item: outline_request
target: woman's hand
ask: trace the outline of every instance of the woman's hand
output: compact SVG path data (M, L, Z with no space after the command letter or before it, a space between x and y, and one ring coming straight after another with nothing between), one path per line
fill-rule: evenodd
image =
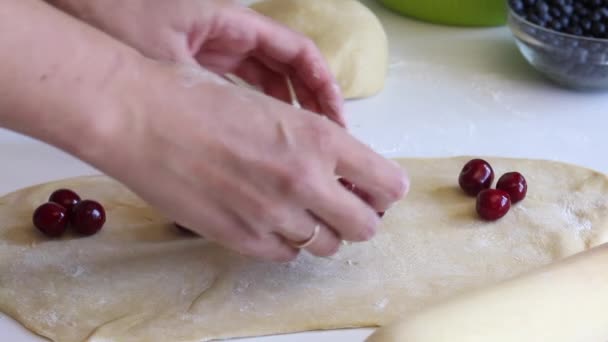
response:
M407 180L399 167L378 155L352 137L342 128L321 116L314 115L253 91L239 88L210 73L195 67L151 63L142 69L140 81L126 91L130 99L124 107L130 110L120 114L106 143L113 156L109 160L104 154L91 158L169 216L206 237L243 254L273 260L290 260L299 252L289 243L307 240L317 225L321 226L320 235L307 249L315 255L328 256L337 252L341 241L365 241L371 239L378 227L380 220L376 213L387 209L407 191ZM371 196L367 204L336 181L337 174L352 181Z
M283 101L292 102L284 76L289 76L301 105L308 110L325 115L341 125L345 125L342 110L342 98L339 88L321 54L311 40L232 1L210 0L103 0L48 0L136 48L149 58L200 65L221 75L233 73L268 94Z
M318 225L321 234L305 249L318 256L333 255L342 241L368 241L378 228L379 220L375 212L384 211L407 192L408 183L402 170L353 138L335 122L256 92L237 87L196 65L163 63L144 57L124 44L36 0L22 0L7 3L0 12L0 31L8 32L4 37L5 48L0 55L0 125L47 142L79 158L120 181L170 218L216 242L242 254L272 260L290 260L299 253L291 244L307 240ZM345 177L371 196L365 201L346 189L335 179L339 176Z

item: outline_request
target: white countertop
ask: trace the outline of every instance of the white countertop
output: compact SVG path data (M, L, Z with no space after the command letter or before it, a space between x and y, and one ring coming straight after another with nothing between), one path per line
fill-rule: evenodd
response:
M375 11L385 26L391 45L391 64L385 90L375 97L347 103L347 116L352 133L388 157L428 157L462 155L488 155L550 159L579 164L608 173L608 159L605 155L608 145L608 93L579 93L559 88L544 80L521 57L507 28L472 29L437 26L409 20L389 12L370 1L363 1ZM0 170L0 194L37 183L60 178L96 173L93 168L55 149L28 138L0 130L0 155L3 161ZM290 335L273 338L251 339L257 341L309 341L313 335L315 341L361 341L370 334L369 330ZM27 342L40 341L0 314L0 341Z

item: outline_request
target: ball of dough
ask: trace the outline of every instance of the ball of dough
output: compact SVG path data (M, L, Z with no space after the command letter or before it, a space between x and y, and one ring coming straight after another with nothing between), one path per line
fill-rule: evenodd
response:
M251 8L305 35L314 41L326 59L341 88L344 97L348 99L368 97L374 95L383 89L387 72L388 60L388 41L385 31L377 17L366 7L356 0L266 0L252 4Z
M540 341L561 342L583 341L590 342L606 341L608 334L608 318L605 313L608 302L608 279L603 272L608 266L608 244L603 244L544 266L534 268L528 272L501 282L461 293L418 312L398 320L377 330L366 342L442 342L447 341L470 342L536 342Z

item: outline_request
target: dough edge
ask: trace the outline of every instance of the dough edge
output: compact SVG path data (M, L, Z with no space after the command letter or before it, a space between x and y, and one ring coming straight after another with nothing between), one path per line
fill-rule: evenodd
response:
M480 156L475 156L461 155L463 156L441 157L405 158L391 158L407 168L408 162L417 160L428 161L439 160L483 158L491 162L498 159L505 161L514 161L518 162L527 161L533 162L534 161L549 163L565 166L570 166L589 171L594 174L603 176L604 178L608 178L605 174L597 171L590 168L574 164L555 160L541 159L506 157ZM296 330L291 327L285 327L278 329L273 335L289 334L299 332L316 331L340 329L379 327L390 322L374 322L362 319L361 321L349 326L339 325L326 325L322 326L314 325L303 325ZM104 175L89 175L56 180L48 182L43 182L10 192L0 198L0 206L6 198L20 193L24 191L35 191L37 188L68 184L75 182L94 182L101 179L104 180L112 179ZM13 313L7 312L6 314L19 322L30 331L36 333L31 327L22 323L18 316ZM250 334L239 336L235 336L231 333L230 337L243 337L250 336ZM40 337L45 335L37 333ZM268 335L255 335L258 336L270 336Z

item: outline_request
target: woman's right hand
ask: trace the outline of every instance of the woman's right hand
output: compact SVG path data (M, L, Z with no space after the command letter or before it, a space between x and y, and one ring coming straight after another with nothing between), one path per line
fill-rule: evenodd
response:
M407 193L408 179L397 164L385 159L349 135L347 131L326 118L299 109L254 91L238 87L201 68L188 66L177 66L147 61L145 66L135 72L139 76L125 93L124 110L104 122L111 123L105 131L107 145L88 156L94 165L121 181L172 219L213 241L244 255L279 261L291 260L299 253L290 242L300 242L309 238L317 224L321 225L319 237L306 249L317 256L329 256L338 251L341 241L367 241L375 234L380 221L377 212L384 211ZM369 203L364 202L337 182L338 175L348 179L370 195ZM109 159L108 150L114 151Z
M288 241L299 242L308 239L319 221L324 225L321 233L307 249L317 255L330 255L337 250L340 240L363 241L371 238L380 223L375 211L383 211L407 191L407 180L398 166L384 159L353 138L337 124L319 115L297 109L271 97L235 86L196 66L182 67L154 62L109 36L37 0L8 1L0 13L0 30L8 32L0 58L0 91L0 126L25 134L52 145L88 163L124 184L171 219L200 233L207 238L243 254L273 260L290 260L298 254ZM371 195L369 205L337 183L336 175L344 176Z

